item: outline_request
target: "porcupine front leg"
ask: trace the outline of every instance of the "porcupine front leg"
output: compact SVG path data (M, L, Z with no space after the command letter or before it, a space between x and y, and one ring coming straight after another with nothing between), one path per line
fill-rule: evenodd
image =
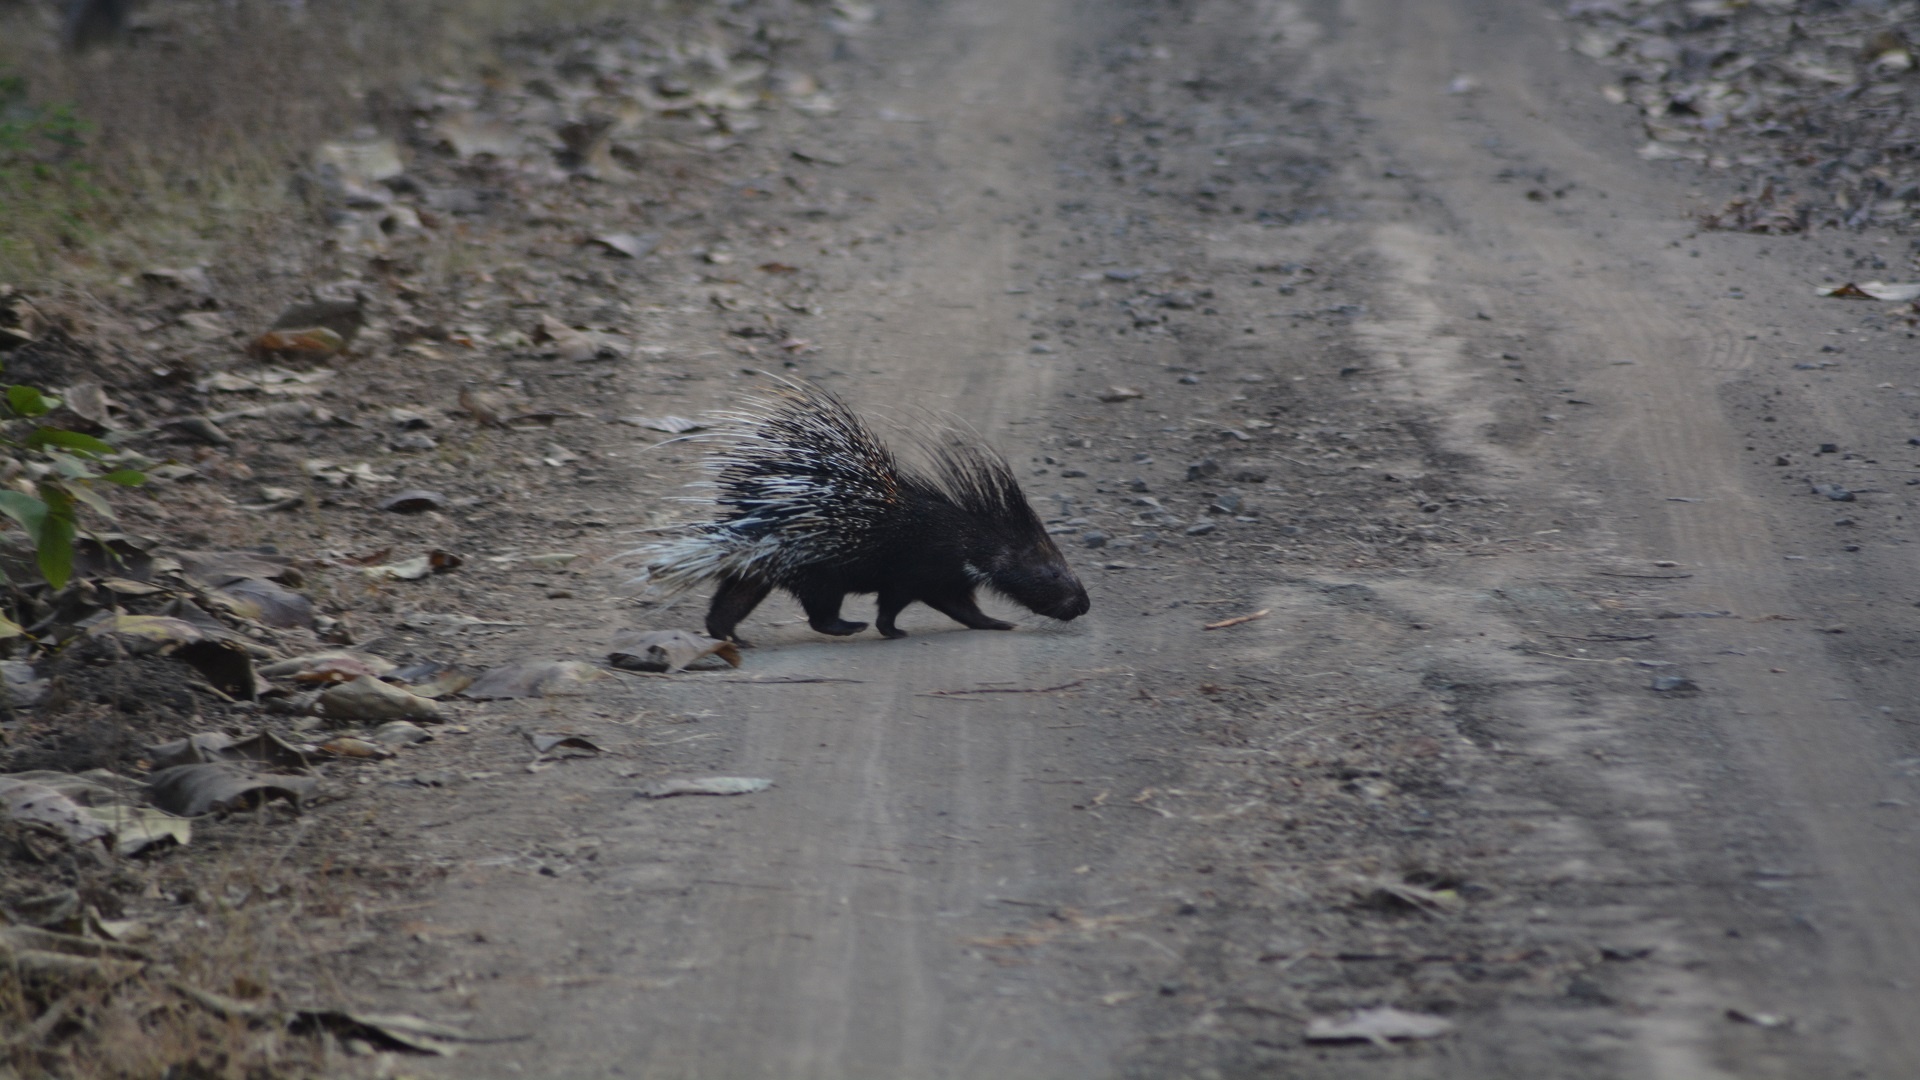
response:
M845 595L845 591L822 587L796 592L811 627L818 632L834 636L849 636L864 630L868 623L845 620L840 617L840 608Z
M989 616L982 612L970 592L960 592L920 597L925 603L970 629L1003 630L1014 630L1016 625Z
M746 647L749 643L736 635L735 629L770 593L772 585L758 581L729 576L722 579L710 603L706 624L708 636L720 640L729 640Z

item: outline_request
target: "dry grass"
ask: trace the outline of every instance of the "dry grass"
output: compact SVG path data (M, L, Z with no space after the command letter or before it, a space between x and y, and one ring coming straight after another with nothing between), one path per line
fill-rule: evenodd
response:
M618 4L611 0L321 0L307 2L156 0L141 8L120 41L79 54L62 50L55 5L0 2L0 76L25 80L25 99L11 108L0 94L0 130L37 110L65 106L83 126L78 147L41 139L16 156L10 179L4 137L0 145L0 281L31 282L50 277L107 278L153 262L190 260L302 208L289 180L316 143L365 127L395 131L404 123L407 90L430 78L483 73L495 60L494 42L511 31L583 21L617 9L631 17L682 15L686 4L654 0Z
M350 1004L338 981L377 917L360 903L370 887L383 890L414 884L405 870L342 861L337 840L273 812L249 821L231 820L185 851L152 863L126 864L106 873L79 875L82 897L98 898L115 886L165 898L163 915L148 926L152 937L138 943L152 958L137 975L111 986L82 982L58 985L0 974L0 1077L117 1078L193 1077L199 1080L358 1076L382 1066L364 1047L347 1046L325 1033L295 1033L286 1026L286 1010L297 1007L343 1008ZM220 1013L181 988L208 992L267 1014L251 1018Z

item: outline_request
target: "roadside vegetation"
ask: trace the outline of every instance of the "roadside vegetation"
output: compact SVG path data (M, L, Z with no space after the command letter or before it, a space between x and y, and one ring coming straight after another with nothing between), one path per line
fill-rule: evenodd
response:
M712 2L575 0L318 0L305 4L152 0L80 43L64 42L57 3L0 4L0 647L0 1078L391 1076L396 1052L437 1052L433 1025L348 1012L348 970L384 912L365 896L414 886L413 870L331 836L284 791L303 776L274 774L278 788L156 817L141 787L169 765L159 744L175 739L195 769L236 763L176 735L263 728L246 649L285 640L285 627L264 630L258 597L305 606L299 641L311 649L314 606L268 579L300 584L290 558L246 570L250 600L214 581L232 574L153 569L155 550L295 547L303 518L233 509L250 488L248 455L206 418L217 399L273 397L231 371L304 360L316 382L354 331L326 337L326 317L289 326L289 342L330 341L315 355L245 355L246 327L339 272L367 273L368 260L326 246L339 206L314 178L318 147L406 142L435 92L490 86L503 65L501 44L619 14L626 26L714 24ZM332 428L296 394L294 414L233 409L220 423L284 424L299 445ZM415 237L414 288L429 289L453 240L453 231ZM296 754L253 766L304 774L310 743ZM169 434L185 414L199 436ZM310 592L327 599L324 567Z
M134 10L115 33L79 49L63 46L57 4L0 4L0 227L0 282L43 283L51 279L96 285L155 262L199 261L218 256L225 244L259 242L305 210L300 167L316 144L362 129L392 131L405 123L409 93L433 78L472 76L495 63L497 39L520 29L576 23L619 7L629 18L668 17L698 5L661 0L619 6L604 0L408 0L398 3L332 0L302 5L155 0Z

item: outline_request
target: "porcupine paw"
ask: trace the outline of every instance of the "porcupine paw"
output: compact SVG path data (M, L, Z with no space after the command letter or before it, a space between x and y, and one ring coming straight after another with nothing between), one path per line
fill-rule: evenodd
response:
M850 636L858 633L866 628L868 624L864 622L857 622L840 619L830 623L811 623L812 628L818 632L834 636Z
M908 632L893 626L882 626L878 628L884 637L890 639L902 639L908 637Z

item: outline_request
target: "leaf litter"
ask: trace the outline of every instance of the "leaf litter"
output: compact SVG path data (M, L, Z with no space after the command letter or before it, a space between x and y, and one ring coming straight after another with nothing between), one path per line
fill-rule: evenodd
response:
M368 422L365 404L347 392L343 357L362 363L389 351L428 365L487 347L582 361L628 356L625 319L557 312L530 332L490 313L451 317L427 310L405 253L437 216L480 216L506 204L499 184L521 193L632 169L663 144L717 153L760 122L750 112L779 101L821 115L835 106L814 80L699 37L697 48L665 48L651 27L635 52L577 54L537 37L510 47L564 91L555 109L498 109L491 84L436 84L409 100L427 137L404 146L378 135L320 145L306 160L328 219L330 250L373 265L345 288L323 287L265 319L256 289L233 284L250 266L157 268L140 280L159 316L140 340L169 381L158 393L140 377L102 377L68 390L77 425L134 432L179 458L153 466L161 517L241 548L286 527L278 512L359 513L375 508L407 514L471 504L482 485L394 467L340 436ZM121 715L62 698L10 728L0 763L54 758L76 769L22 782L47 789L22 807L73 805L107 832L68 817L70 836L48 823L23 825L22 849L45 853L47 842L143 857L184 843L223 814L311 806L338 776L354 777L365 746L388 754L432 737L412 719L380 720L389 706L414 711L461 691L471 679L449 664L398 651L408 669L376 655L383 631L410 632L485 634L523 624L478 613L369 610L364 596L394 580L425 590L458 556L419 575L418 556L376 563L367 575L321 551L299 562L265 550L176 552L155 557L119 550L87 569L82 592L36 596L9 687L48 686L48 675L122 680ZM462 1041L460 1031L411 1017L271 1005L177 985L181 996L254 1027L318 1030L381 1047ZM590 665L548 661L490 671L501 697L563 693L604 675ZM481 424L544 423L584 415L531 400L517 384L504 393L460 391L458 405ZM24 945L9 926L2 949L15 959L44 953L94 965L87 977L117 982L140 970L141 956L78 955L97 946L61 940L68 953ZM65 333L24 299L0 304L0 350L32 349ZM582 228L610 269L656 251L658 235ZM599 752L599 745L581 734L539 734L535 752ZM422 416L459 416L452 401L401 398L390 407ZM63 1027L65 1003L50 1000L35 1029L90 1031L86 1015ZM503 293L541 287L517 268L479 275ZM641 108L604 125L583 111L616 96ZM729 39L762 15L748 4L729 15ZM312 460L259 452L262 447L316 446ZM546 454L572 470L594 460L563 448ZM714 779L764 789L755 778L694 778L685 794ZM806 344L784 332L771 339L788 355ZM17 688L8 702L20 716L33 697ZM78 766L113 761L127 777ZM643 127L656 122L674 125L671 140ZM376 503L383 485L414 485ZM327 656L325 644L366 644ZM68 642L59 657L34 650Z

